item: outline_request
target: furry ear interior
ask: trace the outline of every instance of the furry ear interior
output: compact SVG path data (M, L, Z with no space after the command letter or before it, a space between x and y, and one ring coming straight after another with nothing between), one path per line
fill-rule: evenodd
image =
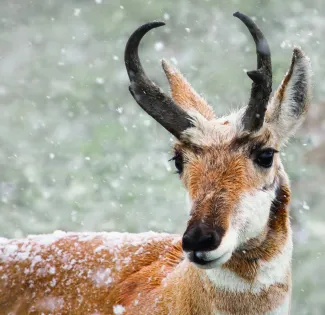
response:
M311 101L312 90L311 85L311 68L309 59L300 48L295 48L293 52L292 60L290 68L276 92L268 107L266 114L265 121L270 124L282 143L286 141L289 137L293 135L304 119Z
M176 103L186 111L196 110L197 111L208 120L214 119L215 115L212 108L202 97L198 95L187 81L178 70L174 68L166 61L162 59L162 66L165 73L167 77L171 89L172 97Z

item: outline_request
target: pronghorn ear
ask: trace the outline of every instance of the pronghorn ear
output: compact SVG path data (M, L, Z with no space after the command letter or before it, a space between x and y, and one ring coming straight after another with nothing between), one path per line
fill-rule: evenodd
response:
M309 59L300 48L294 48L291 65L280 86L275 93L273 98L268 107L265 120L271 125L274 131L278 136L281 143L284 143L289 137L293 135L304 119L311 101L311 71Z
M165 73L168 79L170 85L172 97L176 103L186 111L196 110L197 111L208 120L215 118L215 115L212 108L202 97L198 95L187 81L178 70L174 68L166 61L162 59L162 66Z

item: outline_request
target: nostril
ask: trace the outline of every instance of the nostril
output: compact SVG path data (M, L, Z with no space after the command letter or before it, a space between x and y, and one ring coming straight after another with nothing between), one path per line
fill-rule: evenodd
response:
M185 234L182 239L182 247L184 251L189 251L193 250L192 247L193 249L192 243L193 245L193 238L190 236L186 234Z

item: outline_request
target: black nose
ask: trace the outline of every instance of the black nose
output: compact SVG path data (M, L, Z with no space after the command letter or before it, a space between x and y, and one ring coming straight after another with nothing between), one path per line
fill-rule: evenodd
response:
M193 226L186 231L183 236L182 241L182 246L183 250L188 252L193 251L207 251L216 249L220 245L222 236L221 230L217 232L215 229L210 228L203 224L198 224L200 225Z

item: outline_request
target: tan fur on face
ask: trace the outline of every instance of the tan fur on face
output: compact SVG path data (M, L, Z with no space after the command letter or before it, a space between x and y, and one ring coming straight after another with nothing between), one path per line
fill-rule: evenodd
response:
M203 220L208 222L213 227L219 224L226 230L230 222L230 218L233 213L236 204L244 193L256 189L260 189L270 186L274 181L276 176L279 163L277 155L275 157L273 166L269 169L264 169L257 166L254 162L254 152L264 148L270 147L276 149L276 139L273 137L268 128L264 128L260 133L251 135L242 134L239 130L236 136L236 126L231 125L237 123L230 119L224 118L229 123L225 125L217 120L210 121L210 125L215 124L215 128L211 127L210 131L201 134L198 141L198 134L195 130L193 134L187 133L186 136L190 143L204 143L199 146L196 145L176 143L175 147L175 151L182 152L184 159L184 171L181 178L185 185L194 204L191 214L189 224ZM204 145L206 137L208 139L206 145ZM223 132L219 131L223 128Z
M182 178L195 205L191 212L191 218L188 224L200 221L205 222L212 227L220 227L227 231L230 221L230 217L235 204L237 203L241 194L251 188L253 184L246 171L248 161L243 155L236 153L230 153L228 147L221 147L217 148L210 148L202 149L198 158L188 161Z

